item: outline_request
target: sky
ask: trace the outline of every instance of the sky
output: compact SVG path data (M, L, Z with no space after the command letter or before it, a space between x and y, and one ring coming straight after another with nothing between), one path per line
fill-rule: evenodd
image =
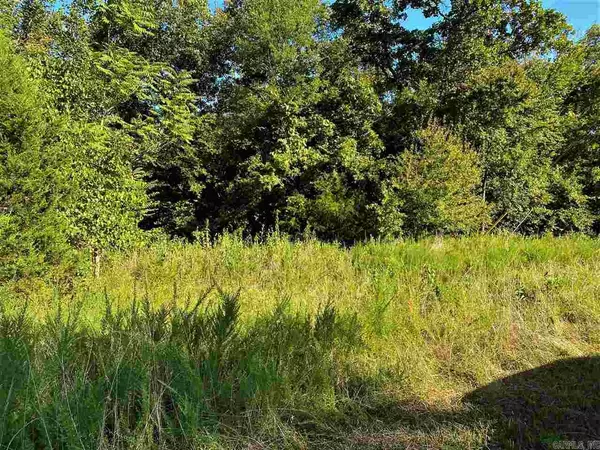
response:
M600 22L600 0L542 0L544 7L555 9L563 13L567 18L570 24L574 27L577 37L581 37L590 26ZM431 24L434 20L424 18L420 11L410 10L406 23L406 27L412 29L424 28Z
M544 7L553 8L565 14L571 24L575 29L577 34L582 35L592 24L600 22L600 0L543 0Z

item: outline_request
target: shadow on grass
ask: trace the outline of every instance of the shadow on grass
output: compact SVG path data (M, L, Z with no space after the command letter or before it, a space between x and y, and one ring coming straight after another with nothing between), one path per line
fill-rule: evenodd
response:
M600 357L585 357L561 360L504 378L471 392L463 398L464 402L475 405L498 419L501 427L498 431L500 440L510 442L517 448L572 448L600 448Z
M417 403L390 403L367 409L366 413L347 428L349 432L340 448L367 449L462 449L466 448L509 449L600 449L600 357L588 357L561 360L498 380L475 390L464 396L461 403L451 410L434 408Z
M26 315L3 315L0 307L0 449L140 448L177 450L203 448L207 438L222 443L225 448L355 449L578 448L600 448L600 356L562 360L508 377L473 391L450 409L436 408L416 402L398 402L385 395L383 385L402 383L394 373L368 378L357 376L340 383L338 375L351 361L352 352L365 349L356 315L340 314L329 304L312 317L290 313L285 303L243 328L238 326L239 312L238 294L220 293L220 302L201 308L202 297L193 308L152 308L148 302L132 306L131 311L113 311L109 301L99 330L60 315L41 325L27 320Z

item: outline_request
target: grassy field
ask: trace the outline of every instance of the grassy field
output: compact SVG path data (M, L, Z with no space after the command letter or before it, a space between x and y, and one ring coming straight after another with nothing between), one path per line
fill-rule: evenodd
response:
M74 279L28 280L6 284L0 291L4 311L0 315L0 448L162 448L299 448L559 448L568 441L600 442L600 241L583 237L529 239L513 236L430 239L414 242L371 242L348 248L312 241L293 243L275 236L258 245L229 235L210 245L163 244L125 255L110 255L97 279L85 275Z

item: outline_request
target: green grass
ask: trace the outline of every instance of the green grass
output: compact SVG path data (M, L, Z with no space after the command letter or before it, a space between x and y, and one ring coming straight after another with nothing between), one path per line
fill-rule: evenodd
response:
M86 277L15 281L2 287L3 311L0 323L0 448L486 448L536 448L560 439L600 441L600 241L582 236L530 239L514 236L486 236L399 242L371 242L347 248L310 240L296 244L274 235L262 243L249 243L231 234L210 245L161 244L126 255L111 255L98 279Z

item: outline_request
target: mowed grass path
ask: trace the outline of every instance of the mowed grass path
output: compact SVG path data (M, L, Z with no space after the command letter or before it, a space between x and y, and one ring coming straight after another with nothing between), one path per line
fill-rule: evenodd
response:
M164 244L125 255L112 255L103 267L100 278L77 278L65 289L44 281L5 287L4 292L19 292L4 303L8 306L27 298L30 312L40 321L54 313L60 303L63 312L77 309L84 327L99 328L108 301L114 310L128 310L133 302L146 302L154 308L190 308L202 297L204 311L217 311L224 294L238 293L239 315L235 325L236 333L251 335L262 319L283 308L290 317L313 319L329 309L355 322L361 342L350 351L330 350L333 362L325 375L328 388L317 392L296 385L286 399L248 400L236 411L226 407L218 422L225 425L206 446L252 448L478 448L495 443L508 448L535 448L560 439L594 439L595 420L600 416L599 366L600 346L600 240L580 236L531 238L502 235L395 242L370 242L347 248L311 240L294 243L274 235L258 245L228 234L212 245ZM302 371L312 371L309 358ZM243 427L234 416L245 415ZM532 369L523 381L517 375ZM495 381L511 376L504 385Z

